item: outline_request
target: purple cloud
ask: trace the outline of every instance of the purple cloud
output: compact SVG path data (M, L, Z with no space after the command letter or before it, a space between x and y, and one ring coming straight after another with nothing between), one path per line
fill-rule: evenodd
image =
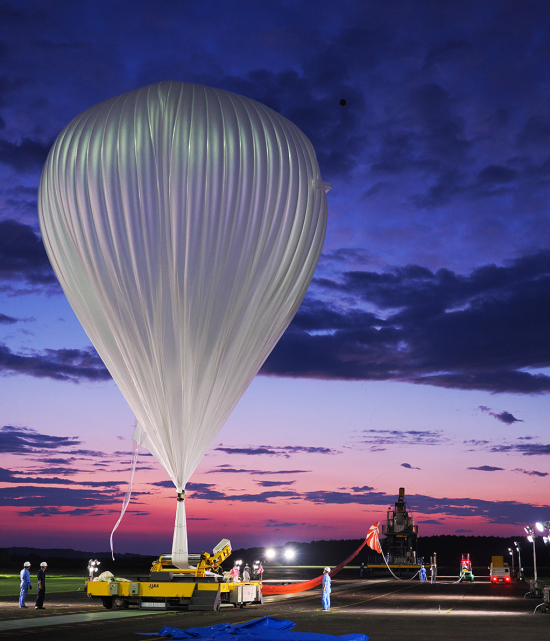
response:
M490 448L489 451L503 453L511 453L515 452L520 453L525 456L550 455L550 444L544 444L531 443L527 444L499 445Z
M102 382L111 379L110 375L105 366L93 348L81 350L77 349L63 349L53 350L49 349L29 355L21 355L13 353L5 344L0 344L0 372L29 375L38 378L50 378L55 380L66 381L77 383L82 380Z
M263 445L259 446L246 448L228 447L219 446L213 449L216 451L221 451L227 454L237 454L253 456L257 455L280 456L288 458L293 454L301 453L314 454L326 454L333 455L342 453L340 451L325 447L301 446L273 446Z
M474 467L469 467L466 469L471 470L475 470L489 472L499 471L503 471L505 469L503 468L490 466L488 465L482 465L484 466Z
M56 507L62 506L67 507L90 507L98 505L107 505L121 502L122 495L117 488L110 490L95 490L87 489L47 487L38 487L30 486L0 488L0 506Z
M545 477L549 475L550 474L546 472L542 472L534 470L527 470L519 468L516 468L512 470L512 471L521 473L526 475L533 476L541 477Z
M479 409L483 412L485 412L492 416L501 422L506 423L504 424L510 425L516 422L523 422L523 420L515 418L512 414L506 411L503 411L499 413L495 413L489 408L485 406L479 406Z
M256 481L256 483L262 487L267 487L267 488L271 487L286 486L290 485L295 484L296 481L292 480L293 481L286 481L282 480L284 481Z
M6 469L0 468L0 483L48 485L57 485L72 486L76 485L92 487L116 487L122 482L118 481L110 481L106 482L94 481L77 481L55 477L50 478L43 476L37 478L24 476L22 472L14 472Z
M391 445L401 445L405 446L418 445L438 445L449 441L449 439L443 435L443 431L415 430L388 430L370 429L362 430L360 443L372 446Z
M34 453L40 450L52 450L74 445L78 445L82 442L76 437L65 437L53 436L42 434L33 429L29 428L9 426L4 426L0 428L0 452L21 454Z
M283 475L308 473L312 470L277 470L273 471L267 470L243 469L234 468L228 464L222 464L208 471L209 474L216 473L228 473L233 474L240 473L244 473L252 475Z

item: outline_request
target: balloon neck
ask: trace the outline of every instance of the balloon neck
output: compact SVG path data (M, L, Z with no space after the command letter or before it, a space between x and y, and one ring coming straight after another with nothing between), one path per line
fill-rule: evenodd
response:
M185 499L185 490L182 491L177 493L177 501L184 501Z

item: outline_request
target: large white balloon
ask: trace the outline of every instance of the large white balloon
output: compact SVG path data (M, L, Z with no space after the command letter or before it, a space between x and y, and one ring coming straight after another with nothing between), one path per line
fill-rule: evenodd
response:
M226 91L179 82L161 82L108 100L78 115L60 134L49 154L41 179L39 195L40 224L47 252L70 304L138 420L136 438L157 457L180 494L221 427L294 316L306 292L321 251L326 225L326 191L311 143L295 125L262 104ZM188 560L184 502L178 501L173 552L174 560L182 566Z

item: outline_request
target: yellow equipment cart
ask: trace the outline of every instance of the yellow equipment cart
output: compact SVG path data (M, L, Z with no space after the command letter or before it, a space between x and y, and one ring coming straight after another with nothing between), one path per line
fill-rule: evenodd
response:
M196 567L187 569L176 568L171 562L171 555L163 555L152 565L149 577L138 577L125 580L115 579L108 581L95 580L87 582L87 593L90 598L101 599L105 608L125 609L131 606L136 606L142 609L164 609L201 610L214 611L219 609L222 603L232 604L236 607L254 603L263 603L261 583L254 581L244 583L226 579L215 572L231 553L231 543L225 538L216 547L211 555L205 552L199 555L189 555L189 563L196 563Z

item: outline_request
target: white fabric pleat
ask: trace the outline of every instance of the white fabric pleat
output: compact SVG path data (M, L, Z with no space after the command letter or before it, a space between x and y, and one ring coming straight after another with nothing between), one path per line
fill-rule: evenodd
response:
M239 399L287 327L303 299L321 251L326 225L325 188L310 141L288 120L258 102L221 90L178 82L163 82L110 99L80 114L62 131L49 154L41 179L39 194L40 223L47 252L71 306L136 416L144 444L161 463L179 491L184 487ZM183 524L180 549L186 554L186 536Z

